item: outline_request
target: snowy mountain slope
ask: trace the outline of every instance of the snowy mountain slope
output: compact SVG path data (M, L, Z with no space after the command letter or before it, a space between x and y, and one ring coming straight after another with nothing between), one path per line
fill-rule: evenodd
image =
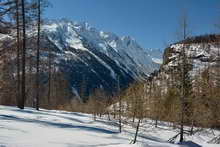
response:
M140 47L137 42L133 39L129 37L125 37L121 38L116 35L112 33L100 31L92 27L87 23L82 23L74 22L67 20L54 20L48 22L42 26L43 30L43 36L42 40L49 40L49 43L56 47L52 47L53 54L55 55L56 63L57 67L66 75L71 86L79 93L81 93L80 88L82 83L85 83L86 91L87 94L94 90L96 88L102 88L106 91L111 93L117 90L117 84L119 79L121 88L124 88L134 81L139 80L144 80L150 73L159 68L159 64L155 63L152 56L149 55L146 50ZM45 45L46 48L49 45Z
M137 144L129 144L133 138L135 130L133 127L124 124L123 127L122 134L118 133L118 127L116 121L110 121L103 119L98 119L97 121L93 121L92 115L88 114L79 113L62 111L50 110L45 110L37 111L31 108L25 108L25 110L21 110L17 108L13 107L0 106L0 146L7 147L52 147L85 147L92 146L99 147L103 146L110 147L143 147L193 147L197 144L206 147L216 147L219 145L205 143L214 136L211 131L205 130L204 131L194 135L193 137L187 137L187 140L192 140L185 146L174 144L170 144L165 141L176 134L178 130L174 130L165 123L159 123L157 128L153 127L151 120L144 120L141 126L140 131L140 135L137 140ZM217 136L220 132L213 130ZM193 146L188 145L190 142L195 145Z
M191 72L193 75L197 73L195 72L202 71L208 67L208 66L213 67L215 67L218 61L219 63L220 59L220 46L217 40L214 42L208 42L210 43L202 42L195 42L189 43L185 45L186 55L190 60L193 66L192 68L193 68ZM173 67L178 66L179 58L179 54L180 52L183 48L183 44L179 43L178 44L174 44L169 47L171 48L167 48L165 52L164 59L164 63L163 67L166 69L170 68L168 67Z
M162 53L156 56L141 47L135 40L130 37L119 37L113 33L100 31L92 27L87 23L80 23L62 19L63 20L51 20L42 25L41 46L41 59L48 63L49 51L52 55L53 59L52 63L55 67L57 71L61 72L69 83L71 91L74 91L75 95L79 95L84 92L86 96L92 93L97 88L102 88L108 93L114 93L117 89L118 79L122 89L127 87L131 83L135 81L145 80L150 73L159 68L160 64L158 64ZM31 55L33 60L36 55L36 45L33 40L36 40L36 30L32 29L28 30L27 50L28 56ZM82 82L85 90L82 93ZM0 41L4 42L5 38ZM10 42L15 42L15 39L13 40Z
M116 35L112 33L107 33L102 31L98 31L98 30L92 27L87 23L81 23L73 22L66 20L62 20L58 22L57 21L53 21L44 26L44 31L51 41L55 43L58 47L58 48L62 49L66 47L70 47L87 51L88 52L92 52L92 50L96 50L103 53L112 59L121 67L125 70L131 73L136 79L141 78L140 76L145 74L146 75L150 73L155 70L158 66L152 59L144 49L140 47L136 41L130 37L123 37L121 38ZM85 49L88 44L93 49Z

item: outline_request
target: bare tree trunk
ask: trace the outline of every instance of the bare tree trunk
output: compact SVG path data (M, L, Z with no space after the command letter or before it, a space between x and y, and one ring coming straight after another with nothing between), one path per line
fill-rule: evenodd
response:
M50 104L51 88L51 49L49 49L49 70L48 75L49 73L48 78L48 93L47 98L48 100L48 104Z
M138 103L135 95L132 96L135 98L134 110L132 120L133 124L135 121L137 110L137 103Z
M96 121L96 112L94 112L93 117L94 121Z
M111 120L110 116L110 112L109 111L107 112L108 118L109 122Z
M137 128L136 126L136 131L134 139L133 144L135 144L137 140L137 137L138 133L141 120L141 118L139 118L138 121Z
M135 109L133 113L132 122L134 123L135 122L136 112L136 107L135 105Z
M185 102L186 90L185 92L186 86L185 88L186 84L186 72L185 74L186 61L185 44L183 41L183 48L181 52L181 55L179 55L183 58L181 58L182 62L181 69L182 84L181 89L181 118L180 135L180 142L183 142L184 138L184 121L185 117L184 119L185 111ZM183 17L183 22L182 26L183 32L183 38L184 42L187 36L187 31L186 33L187 29L186 31L188 25L187 22L187 18L185 14Z
M180 133L180 142L183 142L183 135L184 131L183 122L184 119L183 112L181 112L181 120ZM183 107L182 110L180 111L183 111Z
M111 99L109 95L108 97L106 105L106 109L107 108L111 105ZM111 110L107 109L107 114L109 122L111 120L110 115L110 111Z
M192 120L190 132L190 135L193 135L194 131L194 120Z
M113 104L113 119L117 118L116 117L116 106L117 105Z
M21 102L19 107L20 109L24 109L24 107L26 96L26 79L25 75L26 59L26 29L25 14L25 4L24 0L21 0L22 12L22 17L23 29L22 27L23 35L22 33L23 37L23 45L22 60L22 74L21 89Z
M41 11L40 7L41 8L40 4L40 0L38 0L38 30L37 34L38 32L37 37L37 65L36 69L37 67L36 80L36 110L39 110L39 69L40 53L40 33L41 17Z
M158 126L158 116L156 116L155 125L156 129ZM157 115L157 114L156 113L156 115Z
M182 86L181 90L182 88L181 93L181 119L180 124L181 122L180 127L180 142L183 142L184 126L184 117L185 109L184 111L185 107L184 109L184 102L185 104L184 99L185 99L184 96L184 84L185 86L184 82L185 82L184 76L185 70L184 72L184 67L182 67L182 72L181 70L182 74ZM185 61L181 61L183 62ZM183 64L185 63L181 63ZM185 65L181 65L183 66Z
M16 23L17 37L16 35L17 39L17 106L20 107L20 100L21 102L20 97L20 30L19 15L19 0L16 0Z
M119 100L119 132L121 133L122 126L121 121L121 113L122 109L121 111L122 107L121 109L122 105L121 102L122 104L121 100L120 91L120 81L119 80L120 80L118 76L118 88Z

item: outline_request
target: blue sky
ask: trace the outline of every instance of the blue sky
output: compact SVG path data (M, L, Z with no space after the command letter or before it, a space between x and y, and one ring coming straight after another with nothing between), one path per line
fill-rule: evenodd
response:
M214 24L220 22L220 0L48 0L52 3L52 7L48 8L45 13L45 17L54 19L61 18L66 18L77 21L85 21L100 30L108 32L113 32L120 36L131 36L136 39L139 44L145 48L158 48L162 49L168 44L175 41L177 37L176 34L178 27L179 21L183 11L187 11L191 33L194 35L210 33L216 32L219 30L215 28Z

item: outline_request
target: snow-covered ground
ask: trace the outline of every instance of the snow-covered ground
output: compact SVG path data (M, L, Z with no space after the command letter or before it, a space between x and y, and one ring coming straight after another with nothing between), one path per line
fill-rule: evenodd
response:
M60 111L50 110L46 110L36 111L31 108L25 108L25 110L19 110L18 108L12 107L0 106L0 147L97 147L101 146L114 147L142 147L173 147L184 146L180 145L167 143L167 140L177 134L177 130L174 130L168 127L166 123L161 123L158 128L152 127L152 120L146 120L142 123L140 131L140 135L138 138L138 143L134 145L130 143L133 138L135 129L128 125L123 125L123 133L118 133L117 123L113 121L109 121L106 119L97 119L97 121L93 121L92 115L80 113ZM215 136L208 129L199 133L198 133L192 137L185 138L194 142L192 145L188 145L185 147L198 147L194 143L205 147L219 147L220 145L209 144L205 143ZM217 135L219 134L218 130L213 132Z

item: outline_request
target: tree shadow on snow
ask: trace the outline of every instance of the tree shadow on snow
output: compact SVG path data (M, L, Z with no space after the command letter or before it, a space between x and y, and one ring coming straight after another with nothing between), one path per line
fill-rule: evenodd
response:
M100 133L111 134L116 134L119 132L116 132L100 128L94 127L82 126L69 124L61 123L51 122L39 120L31 119L26 119L13 116L5 115L0 115L0 119L9 120L13 120L22 122L33 123L39 124L47 127L51 127L64 128L74 128L83 130L88 131Z
M10 110L12 111L24 113L32 114L36 115L34 114L49 116L54 116L60 118L66 119L72 121L74 121L80 123L87 123L89 122L82 121L78 119L71 117L60 115L57 114L61 114L65 114L82 117L87 117L85 116L84 115L73 112L74 113L70 112L72 113L64 113L66 112L59 113L51 112L54 114L50 114L52 113L49 111L43 111L45 110L41 111L28 110L24 110L16 109L18 110L14 109L16 110Z
M185 147L202 147L202 146L191 141L184 141L186 142L178 143L179 145L183 145Z
M120 125L116 122L111 121L99 120L94 121L100 123L110 126L117 127Z
M89 117L84 114L81 114L77 112L69 112L54 110L48 110L44 109L41 111L48 113L59 114L72 115L78 116L81 117Z

